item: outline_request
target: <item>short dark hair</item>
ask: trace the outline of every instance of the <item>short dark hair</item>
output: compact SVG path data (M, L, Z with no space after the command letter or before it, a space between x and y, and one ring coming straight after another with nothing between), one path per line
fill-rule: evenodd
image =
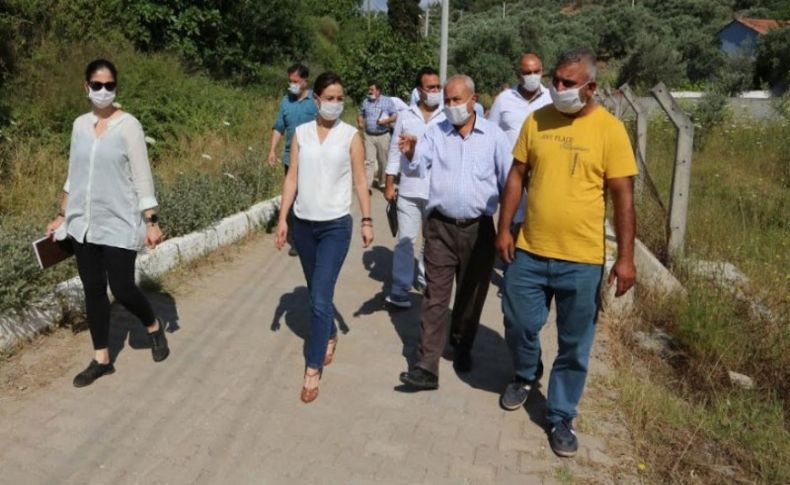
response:
M100 70L105 69L109 70L111 73L114 81L117 83L118 79L117 70L113 63L108 60L104 59L97 59L90 62L87 66L85 72L85 81L89 83L93 74Z
M597 70L596 66L597 58L593 51L584 47L578 47L564 51L560 54L555 64L554 71L556 71L561 66L572 63L584 63L587 68L588 79L591 81L596 81Z
M368 87L373 86L380 91L382 91L382 83L378 80L374 79L370 79L372 80L369 80L367 85Z
M330 71L326 71L319 75L314 82L313 91L316 96L320 96L326 88L332 85L337 84L342 86L342 82L340 76L335 73Z
M422 78L427 75L440 75L433 67L424 66L418 70L415 80L415 87L422 87Z
M296 63L287 68L287 73L290 75L296 72L302 79L307 79L309 76L309 69L301 63Z

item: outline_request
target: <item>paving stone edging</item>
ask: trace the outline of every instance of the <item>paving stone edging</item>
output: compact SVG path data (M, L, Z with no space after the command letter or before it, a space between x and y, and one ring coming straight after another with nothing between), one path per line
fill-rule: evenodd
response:
M178 265L189 262L209 254L219 248L234 243L253 231L268 224L279 209L281 198L278 196L254 205L245 211L226 217L207 229L167 240L151 251L138 257L136 267L136 280L157 278ZM78 276L56 285L48 295L23 310L14 310L0 314L0 351L5 351L57 325L70 315L84 313L82 284Z

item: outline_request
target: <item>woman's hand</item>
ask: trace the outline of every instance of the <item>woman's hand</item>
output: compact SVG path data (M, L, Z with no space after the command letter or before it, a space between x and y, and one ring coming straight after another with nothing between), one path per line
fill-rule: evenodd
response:
M157 245L163 241L163 234L158 224L147 224L146 240L145 241L147 248L154 249Z
M46 227L46 235L54 240L54 232L62 225L64 221L64 216L59 215L49 223Z
M276 233L275 244L278 250L281 250L284 246L286 242L287 238L288 226L287 222L283 220L279 220L277 226Z
M367 248L373 243L374 237L372 225L368 224L363 224L361 230L362 240L363 244L363 248Z

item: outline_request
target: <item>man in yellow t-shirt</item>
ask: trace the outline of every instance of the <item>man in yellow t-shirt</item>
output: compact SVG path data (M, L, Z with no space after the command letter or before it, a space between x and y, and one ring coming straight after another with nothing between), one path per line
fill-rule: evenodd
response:
M502 260L510 264L505 275L502 301L507 341L513 356L515 376L501 397L501 406L512 410L521 408L542 371L539 332L547 320L551 299L556 298L559 351L551 371L546 406L550 446L560 456L575 456L578 446L572 423L583 391L599 307L599 293L603 274L605 201L606 191L610 192L613 201L618 250L617 260L608 279L610 284L617 280L617 296L624 294L633 284L636 272L633 260L635 226L632 181L637 169L629 139L622 123L595 102L596 74L594 54L583 48L562 53L556 65L550 89L553 103L533 113L525 121L513 151L514 160L503 195L496 246ZM528 193L525 221L515 241L509 229L525 186Z

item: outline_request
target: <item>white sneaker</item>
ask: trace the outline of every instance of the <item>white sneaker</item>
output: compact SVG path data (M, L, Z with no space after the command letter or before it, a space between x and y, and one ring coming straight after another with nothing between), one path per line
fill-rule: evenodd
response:
M400 298L394 297L390 295L390 296L385 297L385 302L395 307L402 309L408 309L412 307L411 300L407 297Z

